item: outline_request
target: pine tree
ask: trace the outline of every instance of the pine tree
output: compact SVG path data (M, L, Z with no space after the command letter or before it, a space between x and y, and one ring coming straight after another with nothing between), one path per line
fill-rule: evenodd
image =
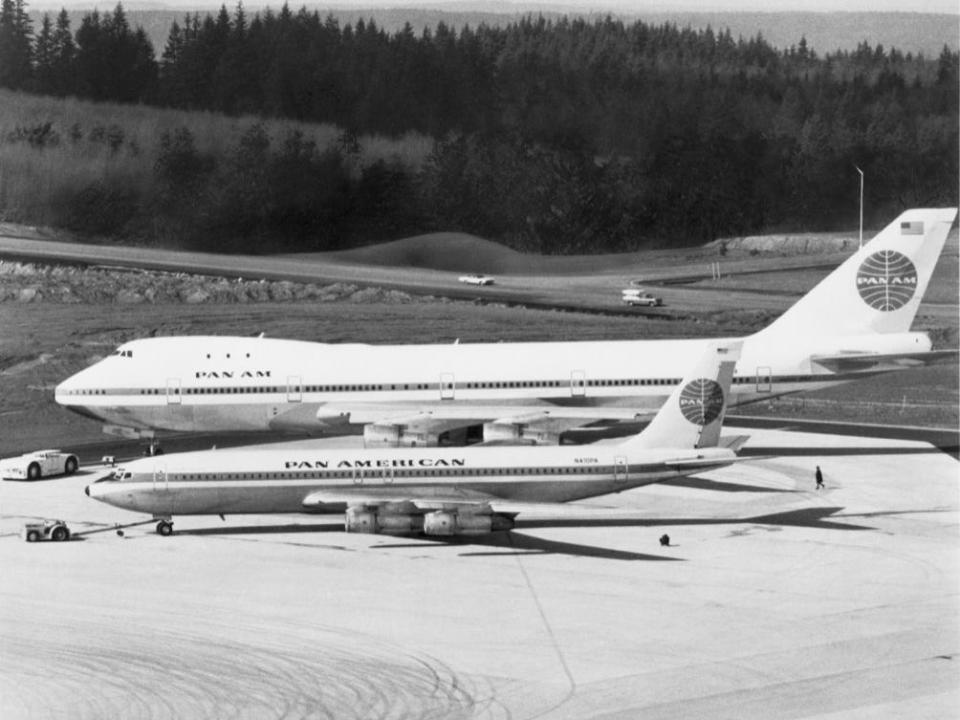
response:
M55 66L56 57L53 25L48 12L42 16L40 31L37 36L34 49L35 71L35 87L38 92L46 94L55 94L56 81Z
M70 20L66 9L62 9L57 18L56 25L53 36L52 58L53 86L51 92L60 96L76 92L75 83L75 67L76 47L70 27Z
M2 0L0 7L0 86L16 89L29 87L32 80L32 61L31 22L23 0Z

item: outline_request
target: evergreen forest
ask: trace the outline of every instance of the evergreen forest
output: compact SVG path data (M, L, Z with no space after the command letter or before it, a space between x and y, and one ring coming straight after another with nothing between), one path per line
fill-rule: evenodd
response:
M416 34L410 26L389 34L370 20L343 25L314 11L283 8L248 14L241 5L212 14L189 13L172 26L165 47L155 50L142 29L130 27L122 5L107 13L91 12L74 31L65 10L33 27L23 0L3 0L0 16L0 86L18 94L138 105L243 119L245 128L232 143L215 151L201 146L187 124L124 145L124 129L98 128L106 147L138 157L148 178L135 182L103 173L58 190L56 199L66 210L56 219L80 232L224 251L322 250L354 246L434 230L461 230L497 240L519 250L548 253L593 253L687 244L746 234L856 227L860 168L866 177L866 225L883 225L906 207L958 204L958 54L946 47L935 59L865 43L820 57L801 37L789 48L774 48L761 37L733 38L729 31L605 20L528 18L500 27L437 25ZM36 155L88 141L97 129L40 118L2 129L0 147ZM415 160L401 154L364 160L364 145L381 137L400 142L406 137L427 138L427 150ZM5 201L0 192L0 210L8 219L36 221ZM285 131L268 132L266 123L279 119L294 123ZM309 128L333 126L335 133L314 133Z

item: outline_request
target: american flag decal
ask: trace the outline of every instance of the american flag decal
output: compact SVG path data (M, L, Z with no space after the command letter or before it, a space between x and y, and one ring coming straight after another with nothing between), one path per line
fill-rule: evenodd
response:
M900 224L901 235L922 235L924 230L923 229L923 221L907 221Z

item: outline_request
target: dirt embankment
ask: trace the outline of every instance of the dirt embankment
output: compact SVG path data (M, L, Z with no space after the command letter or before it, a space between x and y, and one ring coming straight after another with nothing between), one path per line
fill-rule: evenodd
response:
M223 304L272 302L333 302L401 304L419 302L430 302L431 298L417 297L401 291L370 287L363 288L349 283L337 283L326 285L280 281L229 280L224 278L177 273L124 271L113 268L86 268L0 261L0 302L36 303L40 302L101 304L112 303L127 305L173 303L200 304L210 303Z

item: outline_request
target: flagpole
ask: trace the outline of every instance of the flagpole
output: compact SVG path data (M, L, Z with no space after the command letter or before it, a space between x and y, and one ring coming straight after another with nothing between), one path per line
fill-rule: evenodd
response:
M864 173L859 167L854 165L860 176L860 210L859 233L859 248L862 249L863 241L863 201L864 179Z

